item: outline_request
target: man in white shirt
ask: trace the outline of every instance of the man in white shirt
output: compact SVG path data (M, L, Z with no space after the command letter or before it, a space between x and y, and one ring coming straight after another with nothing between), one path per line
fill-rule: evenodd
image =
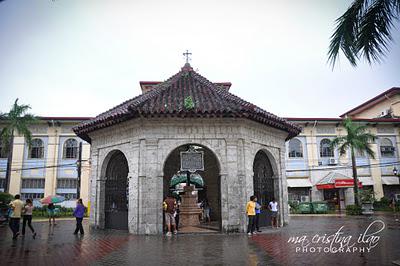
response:
M271 222L272 228L278 228L277 219L278 208L278 204L275 199L274 197L271 202L270 202L268 206L271 212Z

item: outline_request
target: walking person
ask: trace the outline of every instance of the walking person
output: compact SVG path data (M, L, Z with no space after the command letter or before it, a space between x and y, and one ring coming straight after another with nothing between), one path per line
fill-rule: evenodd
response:
M176 210L174 216L175 214L175 221L176 231L178 231L179 226L180 210L181 201L178 198L177 203Z
M257 200L255 203L255 210L256 214L255 219L255 227L257 232L262 232L259 227L259 219L261 212L261 206L258 202Z
M85 212L85 207L83 204L83 203L82 199L78 199L76 207L73 213L73 215L76 219L76 228L74 232L75 235L78 234L78 230L82 236L83 234L84 236L84 230L82 224L83 219Z
M28 224L28 226L30 229L33 235L32 236L35 240L36 234L36 233L31 223L32 223L32 214L34 207L31 199L26 199L26 203L23 209L23 219L22 236L26 235L25 234L26 224Z
M23 203L20 199L20 195L18 194L14 196L15 200L10 203L11 212L10 217L9 226L13 234L13 238L14 240L18 238L19 232L20 221L23 207Z
M278 228L277 218L278 210L278 204L275 199L274 197L271 202L269 204L269 208L271 212L271 222L272 228Z
M210 215L211 208L207 198L205 198L202 204L203 214L203 216L204 222L209 223L211 222Z
M50 226L52 224L51 221L52 219L53 221L53 225L56 225L55 220L55 207L54 203L50 203L47 208L47 210L49 217L49 222Z
M254 195L250 197L250 201L247 203L246 208L246 213L248 217L248 221L247 234L250 235L255 234L254 230L255 228L255 214L256 216L255 209L255 203L257 200L257 199Z
M167 230L166 236L170 236L172 235L171 230L173 230L174 234L177 234L177 231L175 225L175 219L174 215L176 208L176 202L175 198L170 195L164 200L163 204L165 212L165 222L167 226L168 232Z

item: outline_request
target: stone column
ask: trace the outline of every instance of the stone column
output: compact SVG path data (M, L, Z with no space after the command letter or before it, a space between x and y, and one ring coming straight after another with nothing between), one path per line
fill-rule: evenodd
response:
M97 218L98 209L97 194L98 196L97 185L97 181L98 175L97 177L98 167L98 153L97 149L93 149L91 146L92 151L91 154L91 159L90 180L89 196L90 204L90 217L89 221L91 226L96 226L98 223L98 216Z
M128 176L129 184L129 205L128 222L129 232L135 234L139 233L138 229L139 215L139 193L140 189L139 184L139 173L140 151L140 142L138 141L132 143L130 148L132 153L132 155L129 161L130 162L129 169L130 171Z
M245 210L246 204L249 200L250 196L254 194L254 181L253 179L254 175L253 166L256 153L259 150L254 150L253 154L251 142L245 140L243 143L244 164L245 166L245 179L244 179L242 191L243 191L242 199L242 203L244 206L244 210L242 214L242 217L241 232L246 232L247 230L247 218Z
M280 210L280 220L279 222L280 226L287 225L289 222L288 196L287 182L286 177L285 158L286 146L282 145L278 151L279 157L278 155L276 159L280 161L276 162L279 167L278 180L277 180L279 185L278 190L280 194L279 196Z
M244 177L244 168L241 172L241 177L239 175L239 171L238 167L241 162L241 158L239 158L238 153L238 139L231 139L226 141L226 160L227 178L226 183L224 187L225 191L220 190L222 194L227 193L227 196L222 203L222 206L227 206L227 212L226 223L223 228L223 231L227 232L232 231L240 231L241 215L242 208L243 203L241 199L243 185L242 187L240 178Z
M145 139L145 176L140 177L139 185L141 192L139 200L140 202L140 212L141 223L139 226L139 234L155 234L159 233L159 225L162 221L159 214L162 207L162 179L158 172L158 139Z

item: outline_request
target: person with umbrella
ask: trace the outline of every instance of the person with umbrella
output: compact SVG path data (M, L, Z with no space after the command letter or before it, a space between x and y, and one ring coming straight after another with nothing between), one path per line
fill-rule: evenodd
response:
M65 199L64 197L56 195L50 195L52 196L48 196L40 200L40 202L44 205L48 205L47 210L49 217L49 223L51 226L51 221L53 218L53 225L56 225L55 218L55 203L60 203L64 201Z

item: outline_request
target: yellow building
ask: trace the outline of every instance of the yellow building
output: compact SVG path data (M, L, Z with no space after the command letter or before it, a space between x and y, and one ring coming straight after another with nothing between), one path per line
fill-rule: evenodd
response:
M26 143L24 137L19 135L14 136L12 163L12 168L9 186L9 192L12 194L20 194L23 199L29 198L36 200L48 195L52 195L56 194L64 196L67 200L63 206L74 207L77 196L78 180L77 163L79 151L79 145L82 141L82 160L80 190L80 197L88 204L90 164L90 145L76 136L72 130L72 127L89 118L59 117L40 117L37 122L29 127L32 133L32 142L30 148ZM0 147L0 190L4 189L7 161L7 152L4 147ZM0 129L5 126L5 121L0 121Z
M350 117L357 123L368 126L368 131L379 137L371 146L375 154L375 158L371 158L361 154L356 154L357 169L361 188L373 188L376 199L396 197L400 200L400 190L399 179L394 173L394 169L399 169L400 147L400 137L399 133L400 119L400 88L392 88L345 113L338 118L286 118L291 121L299 124L304 128L300 135L286 143L287 147L286 158L286 172L288 184L289 200L309 201L327 200L342 210L346 205L354 204L351 162L349 151L345 156L340 156L338 150L331 150L329 146L331 140L337 136L346 135L346 132L342 125L343 118Z

